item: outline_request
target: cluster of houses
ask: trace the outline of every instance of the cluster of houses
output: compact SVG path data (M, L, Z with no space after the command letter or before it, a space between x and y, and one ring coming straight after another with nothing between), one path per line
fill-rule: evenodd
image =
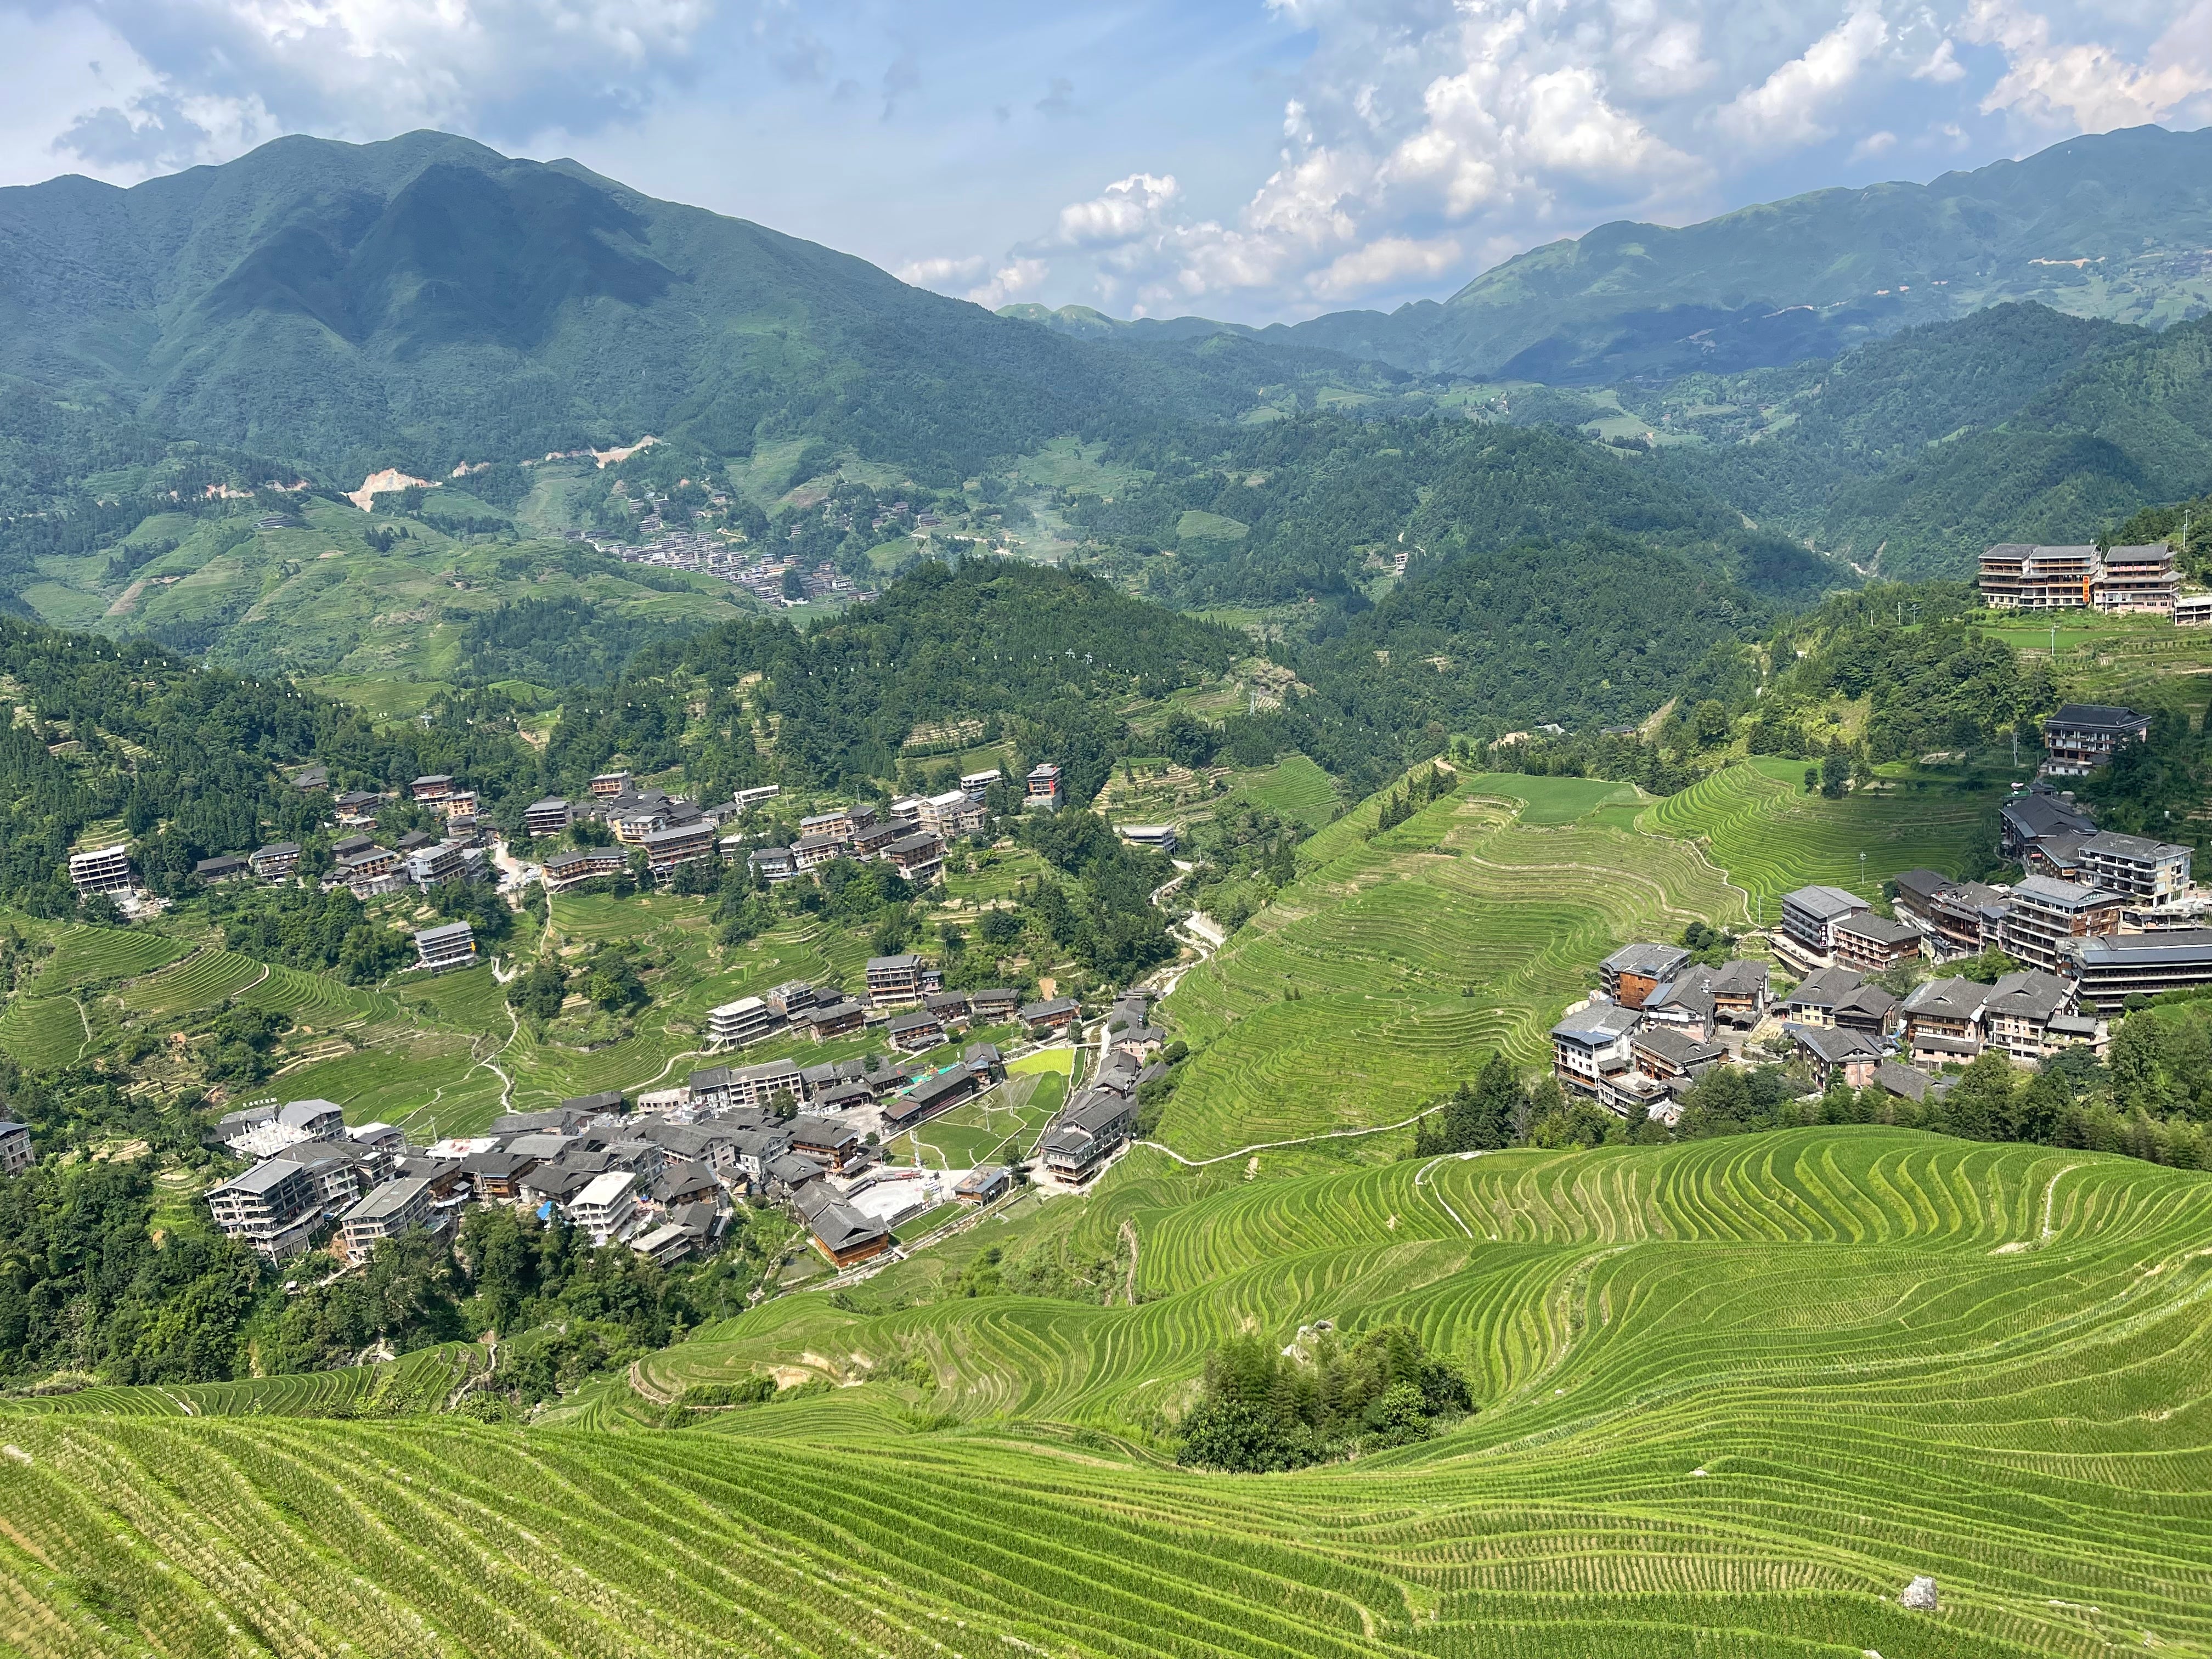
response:
M327 1228L341 1261L357 1261L380 1241L411 1228L448 1230L468 1203L511 1204L577 1228L597 1247L621 1243L665 1263L717 1249L740 1200L786 1203L805 1224L823 1256L842 1269L890 1249L894 1227L929 1204L923 1172L882 1166L879 1145L992 1088L1005 1077L1005 1058L994 1042L974 1041L951 1063L876 1056L803 1067L793 1060L695 1070L681 1086L629 1098L612 1092L565 1101L556 1109L502 1116L484 1133L414 1148L389 1124L347 1127L330 1101L260 1102L225 1114L209 1138L252 1165L207 1194L216 1224L273 1261L302 1251ZM1099 1073L1069 1100L1039 1139L1033 1164L1040 1179L1076 1186L1088 1182L1128 1139L1142 1084L1164 1073L1164 1033L1151 1022L1151 994L1130 992L1111 1011ZM957 993L958 1006L925 988L927 965L910 955L870 962L871 994L903 1000L942 1036L972 1022L1028 1012L1031 1033L1049 1036L1080 1018L1073 1000L1017 1008L1013 992ZM715 1012L753 1019L761 1010L786 1024L843 1000L795 982ZM963 1201L989 1203L1012 1189L1015 1170L997 1164L963 1173L953 1190ZM16 1144L0 1128L0 1170Z
M580 820L606 824L612 844L581 848L546 860L542 870L545 886L559 892L600 878L624 873L640 854L652 879L661 880L684 865L720 857L725 828L754 806L780 795L780 785L738 791L730 801L707 805L638 783L626 770L594 775L580 801L552 796L532 804L525 811L525 828L532 837L557 836Z
M1921 868L1898 875L1887 916L1868 898L1838 886L1810 885L1783 896L1778 922L1765 934L1777 960L1799 980L1784 1000L1771 1000L1767 964L1743 959L1704 967L1680 947L1642 942L1623 947L1602 963L1600 988L1553 1029L1554 1072L1562 1084L1623 1115L1676 1120L1686 1092L1711 1067L1741 1062L1743 1041L1773 1020L1823 1086L1838 1075L1855 1089L1874 1084L1916 1099L1945 1085L1937 1074L1992 1050L2031 1065L2076 1044L2105 1053L2112 1016L2132 997L2212 984L2212 928L2203 926L2208 902L2194 885L2189 848L2101 830L2075 796L2044 782L2014 794L2001 809L2002 850L2029 872L2008 885L1960 881ZM2053 720L2084 768L2104 763L2120 744L2138 739L2144 722L2128 710L2071 705ZM1926 978L1899 997L1876 981L1889 969L1923 963L1936 966L1998 951L2021 966L1987 984L1958 976Z
M873 591L861 588L827 561L810 564L799 559L767 559L741 543L732 543L715 535L688 530L669 531L656 514L645 519L641 526L653 538L640 545L594 539L592 544L628 563L692 570L718 577L745 590L765 605L779 608L830 599L852 603L875 597ZM787 574L796 569L803 597L786 593ZM593 539L579 533L577 539Z

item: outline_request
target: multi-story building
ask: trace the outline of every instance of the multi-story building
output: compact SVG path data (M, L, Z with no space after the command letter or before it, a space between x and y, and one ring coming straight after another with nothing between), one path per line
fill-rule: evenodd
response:
M842 837L821 834L802 836L795 839L789 851L795 869L802 872L818 867L846 854L848 843Z
M193 872L196 878L206 884L216 884L247 877L252 873L246 859L228 854L198 860Z
M981 807L963 791L956 789L926 798L920 820L921 827L949 841L981 828L986 816Z
M781 785L771 784L734 790L733 803L740 813L747 812L753 807L778 798L781 793Z
M905 879L918 886L933 885L941 878L944 870L945 845L935 834L922 832L900 837L885 846L882 856Z
M868 959L865 970L865 985L869 1001L877 1007L899 1006L920 1002L924 995L922 960L917 954L907 953Z
M996 769L989 769L963 775L960 781L961 790L972 801L980 805L984 801L988 787L1001 781L1001 773Z
M2054 1035L2053 1025L2075 1012L2077 989L2070 980L2037 969L2002 975L1990 989L1980 1014L1984 1046L2001 1049L2015 1060L2033 1063L2075 1038L2071 1031L2063 1029Z
M301 854L300 844L289 842L270 844L256 850L247 857L249 867L254 878L267 880L279 879L294 872Z
M2047 546L2009 543L1988 548L1980 557L1978 584L1983 605L1994 609L2085 608L2091 604L2092 586L2098 566L2098 551L2094 546Z
M135 884L129 857L128 843L118 843L74 854L68 859L68 874L79 895L130 890Z
M1922 955L1922 937L1919 931L1903 920L1883 917L1869 909L1856 911L1835 921L1830 930L1837 963L1870 974Z
M406 859L404 869L408 879L424 889L465 876L464 848L457 842L446 839L414 851Z
M570 824L572 814L570 804L565 798L548 797L537 801L526 809L525 827L532 836L556 836L562 833Z
M826 837L842 844L849 841L853 828L852 816L850 808L838 808L802 817L799 825L802 837Z
M707 1036L711 1046L744 1046L768 1034L781 1018L761 996L741 999L714 1008L708 1014Z
M2069 967L2078 974L2077 988L2081 1000L2108 1013L2122 1007L2130 995L2154 996L2164 992L2212 985L2212 928L2175 928L2139 934L2096 936L2074 942L2069 952Z
M2179 590L2179 576L2171 544L2161 543L2098 550L2094 546L2045 546L2010 544L1990 547L1980 560L1979 586L1984 605L1996 609L2036 609L2094 608L2105 612L2172 615Z
M320 1187L305 1165L288 1158L270 1158L208 1190L207 1198L215 1224L228 1236L240 1240L270 1261L303 1250L322 1215Z
M594 797L608 799L618 798L629 791L634 775L627 770L604 772L591 778L587 785L588 793Z
M341 1216L339 1225L347 1261L359 1262L369 1254L376 1243L413 1229L430 1226L438 1214L434 1211L431 1182L420 1177L387 1182L375 1188Z
M1600 972L1601 988L1608 1000L1630 1008L1641 1008L1655 989L1674 979L1690 963L1689 952L1680 947L1656 943L1633 943L1620 948L1602 961Z
M589 1237L594 1247L602 1247L625 1236L638 1218L637 1174L629 1170L611 1170L595 1176L569 1200L566 1206L569 1222Z
M561 891L598 878L617 875L628 869L629 854L621 848L586 848L550 859L544 865L545 885L553 891Z
M2002 948L2018 961L2048 972L2058 971L2067 958L2065 942L2118 932L2121 901L2118 896L2075 883L2039 876L2026 878L2011 890L2011 911L2002 925Z
M1565 1086L1595 1097L1610 1074L1628 1070L1631 1039L1644 1023L1638 1011L1615 1004L1591 1003L1581 1011L1571 1013L1552 1028L1555 1077Z
M1117 834L1128 843L1171 854L1176 851L1179 844L1179 831L1173 823L1158 824L1132 824L1117 826Z
M2092 604L2098 611L2110 613L2173 615L2179 594L2179 579L2173 548L2166 542L2107 548L2100 556L2100 568L2091 586Z
M418 954L418 965L434 973L475 965L477 957L472 927L466 921L458 921L417 931L413 937Z
M2185 897L2191 884L2192 853L2189 848L2112 831L2103 831L2082 840L2075 852L2081 883L2119 896L2130 909L2167 908Z
M649 868L657 878L686 863L719 857L717 828L712 822L702 817L694 823L673 826L647 833L640 843L647 856Z
M1064 798L1060 769L1051 763L1040 763L1027 775L1025 807L1056 811L1063 803Z
M1902 1007L1907 1048L1915 1065L1933 1066L1970 1060L1980 1053L1982 1040L1982 1012L1990 988L1960 977L1927 981L1911 989Z
M426 775L414 780L410 787L411 798L417 802L442 801L453 793L453 778L449 775Z
M2109 763L2119 747L2147 738L2149 717L2124 707L2082 704L2063 704L2043 722L2045 757L2041 770L2054 775L2082 775Z
M0 1121L0 1176L11 1176L33 1167L35 1158L31 1133L27 1126L14 1121Z
M1777 942L1822 965L1832 960L1835 953L1834 924L1872 908L1869 902L1846 890L1832 886L1808 885L1783 896L1781 926Z
M794 854L789 848L755 848L747 854L748 862L769 884L774 885L792 880L799 872Z

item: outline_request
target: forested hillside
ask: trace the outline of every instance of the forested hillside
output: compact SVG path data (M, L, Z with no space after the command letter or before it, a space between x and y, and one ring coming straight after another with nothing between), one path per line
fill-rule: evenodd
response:
M2141 507L2212 488L2212 319L2157 331L2065 315L2038 306L2014 304L1866 346L1834 362L1686 381L1662 391L1624 389L1623 401L1664 430L1689 432L1703 441L1662 448L1661 470L1839 558L1897 578L1965 575L1982 548L1998 540L2083 543Z
M1436 417L1365 421L1316 414L1231 434L1175 428L1127 447L1127 456L1150 480L1112 496L1085 496L1068 515L1116 569L1174 605L1267 604L1328 594L1340 606L1403 551L1417 572L1428 562L1462 551L1496 552L1524 541L1572 538L1599 529L1626 534L1712 577L1772 598L1802 601L1851 576L1781 535L1753 530L1718 498L1628 453L1558 431Z
M896 777L898 756L918 736L926 751L933 730L954 749L1011 740L1024 758L1061 764L1073 799L1087 801L1128 744L1122 706L1218 675L1248 647L1239 635L1125 596L1097 578L979 557L953 568L927 562L878 600L802 633L780 620L734 623L643 654L605 696L581 696L568 704L545 758L552 775L579 782L617 752L642 771L682 763L694 781L715 793L771 775L844 788ZM764 753L756 737L774 732L773 751ZM688 712L703 696L703 717Z
M2071 139L2027 158L1944 175L1925 185L1897 181L1815 191L1679 228L1623 222L1528 251L1480 274L1446 301L1407 305L1391 313L1348 311L1263 332L1419 370L1585 385L1828 358L1868 338L2011 300L2033 299L2078 314L2162 325L2198 314L2212 296L2200 252L2212 242L2212 130L2183 133L2143 126Z
M1191 346L1132 354L1070 340L902 283L861 260L753 224L644 197L571 162L513 161L469 140L428 131L365 146L286 137L222 167L198 167L122 191L76 176L0 192L0 371L54 392L95 397L167 437L238 447L355 483L384 465L439 479L456 466L685 432L732 456L769 438L811 434L955 483L995 456L1030 450L1048 437L1171 405L1181 418L1223 418L1250 407L1256 390L1316 368L1388 384L1403 374L1247 342L1228 353Z

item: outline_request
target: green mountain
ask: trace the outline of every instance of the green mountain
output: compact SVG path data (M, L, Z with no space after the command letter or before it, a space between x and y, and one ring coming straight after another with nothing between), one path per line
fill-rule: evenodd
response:
M459 463L504 459L680 431L723 455L745 455L763 438L812 434L956 482L994 456L1019 453L1133 404L1204 419L1236 414L1252 403L1254 346L1237 358L1102 351L902 283L863 261L748 222L646 197L569 161L520 161L448 134L419 132L368 146L287 137L235 161L118 189L75 176L0 191L0 373L77 399L97 398L165 436L238 447L346 480L390 464L435 477Z
M1700 400L1706 421L1759 409L1759 427L1732 442L1667 447L1661 470L1719 495L1756 520L1803 538L1825 553L1893 576L1965 575L1983 547L2003 539L2071 543L2093 539L2139 508L2212 490L2212 319L2157 331L2071 317L2039 307L2012 304L1866 346L1836 362L1700 383L1640 406L1664 421L1668 404Z
M1914 182L1818 191L1679 228L1623 221L1531 250L1479 275L1446 301L1411 303L1391 313L1355 310L1247 332L1255 338L1295 342L1423 372L1599 386L1633 376L1732 370L1838 356L1852 345L1915 324L1951 319L2009 300L2033 300L2079 315L2160 325L2203 313L2212 300L2212 129L2182 134L2148 126L2073 139L2025 159ZM1066 334L1107 338L1115 325L1095 312L1019 313ZM1236 326L1182 318L1150 329L1177 338Z

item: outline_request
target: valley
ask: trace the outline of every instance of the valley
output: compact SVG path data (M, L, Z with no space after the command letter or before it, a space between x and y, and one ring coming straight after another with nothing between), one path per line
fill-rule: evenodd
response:
M0 1649L33 1659L135 1656L1437 1656L2079 1659L2119 1647L2212 1657L2206 1234L2212 1201L2212 350L2202 134L2138 127L1922 183L1818 191L1678 228L1615 222L1503 259L1446 299L1261 326L945 298L834 249L438 131L356 145L300 136L123 189L77 178L0 192Z

